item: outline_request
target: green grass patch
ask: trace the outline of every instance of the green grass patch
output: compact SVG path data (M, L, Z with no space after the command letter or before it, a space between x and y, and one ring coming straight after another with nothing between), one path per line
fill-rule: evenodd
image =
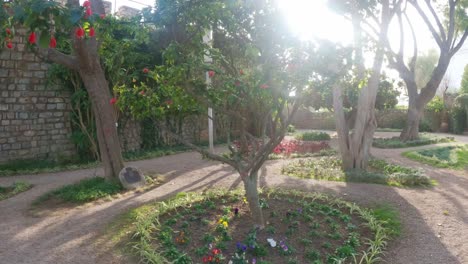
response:
M120 192L123 191L123 187L121 185L118 181L108 181L101 177L94 177L92 178L84 179L75 184L67 185L55 190L53 190L39 197L33 204L37 205L47 200L55 198L63 201L77 204L81 204L99 199L104 197L111 196Z
M266 228L261 230L252 228L248 206L243 200L243 192L236 190L230 192L219 190L214 192L182 193L168 200L147 205L123 215L112 227L120 227L110 229L118 243L127 245L125 252L132 252L138 261L145 263L229 263L250 263L255 258L257 263L348 263L356 261L360 263L373 263L378 261L391 235L391 230L385 226L387 218L378 218L379 214L372 210L361 208L355 204L316 193L278 190L266 190L260 195L262 208L267 224ZM267 242L267 238L273 239L277 246L273 247Z
M32 188L32 184L29 183L24 181L18 181L14 183L11 186L5 187L0 186L0 201L3 200L7 199L22 192L24 192Z
M425 145L454 142L454 137L437 137L425 135L422 135L419 139L406 141L401 141L399 137L385 138L375 138L373 142L373 146L379 148L403 148L419 146Z
M316 132L312 131L314 132L306 132L298 134L294 137L298 140L307 141L321 141L330 140L331 138L329 134L325 132Z
M286 175L301 178L333 181L354 182L359 182L380 184L401 187L430 186L436 184L428 177L423 175L420 170L388 163L383 160L373 160L369 161L368 171L354 170L346 172L342 170L342 160L335 156L317 158L313 158L295 161L292 162L283 167L282 173Z
M391 236L396 237L400 236L402 231L401 230L401 222L399 212L395 209L389 205L380 205L373 209L372 212L376 219L382 221L383 225L388 231Z
M468 145L460 145L458 146L451 146L435 148L421 150L415 151L404 152L402 155L410 159L439 168L447 168L459 170L465 169L468 165Z

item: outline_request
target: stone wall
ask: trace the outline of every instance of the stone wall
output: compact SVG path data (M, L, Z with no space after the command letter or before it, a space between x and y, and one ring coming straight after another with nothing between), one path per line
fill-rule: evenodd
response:
M16 37L13 41L13 49L3 49L0 54L0 163L20 159L53 159L66 158L75 154L74 146L70 139L71 132L70 123L70 113L69 94L59 87L47 84L46 76L49 65L42 62L30 52L26 51L25 37ZM19 34L25 35L26 32L19 30Z

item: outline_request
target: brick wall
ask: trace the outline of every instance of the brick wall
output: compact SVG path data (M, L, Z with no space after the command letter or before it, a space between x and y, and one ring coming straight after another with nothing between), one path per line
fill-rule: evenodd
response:
M16 37L13 41L14 48L10 50L6 49L0 52L0 164L10 160L25 159L52 159L65 158L75 154L74 146L70 140L71 131L69 118L70 114L69 94L60 87L48 85L46 79L48 64L42 62L31 53L26 50L25 37ZM27 33L20 30L18 35Z

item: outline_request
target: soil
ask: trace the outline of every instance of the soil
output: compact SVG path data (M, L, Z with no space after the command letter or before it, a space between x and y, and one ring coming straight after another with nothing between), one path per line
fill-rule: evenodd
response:
M83 263L109 264L127 263L125 258L107 250L107 241L103 241L102 237L113 220L130 209L151 201L166 199L180 192L197 191L221 187L234 188L242 186L238 176L230 167L216 162L203 160L198 153L189 152L155 159L132 162L128 164L139 168L143 171L154 171L167 176L167 183L155 189L141 193L134 193L92 206L72 208L62 214L33 217L28 212L32 202L38 197L48 191L85 178L103 174L101 168L35 175L26 175L0 178L0 186L7 186L18 180L28 181L34 185L32 189L0 202L0 264ZM429 189L398 188L372 184L347 183L297 179L280 175L283 160L268 161L261 171L260 178L260 185L266 187L277 187L329 193L364 206L372 206L378 204L388 204L394 207L400 212L403 227L402 236L389 244L384 260L388 263L403 264L413 263L434 264L468 263L468 193L468 171L457 171L446 169L438 169L409 160L401 156L401 152L409 150L423 149L431 146L423 146L414 148L394 149L373 149L372 154L378 158L408 166L419 167L430 177L438 181L439 185ZM395 132L376 133L382 137L397 136ZM455 136L456 140L468 143L468 136Z

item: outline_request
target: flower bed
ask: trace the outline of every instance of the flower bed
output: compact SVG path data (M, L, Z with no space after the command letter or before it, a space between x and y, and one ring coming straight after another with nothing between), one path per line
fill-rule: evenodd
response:
M240 191L230 192L207 193L203 195L194 193L182 194L171 200L145 207L144 213L136 218L133 248L143 263L223 263L238 264L253 263L257 264L278 263L347 263L356 259L376 260L383 249L388 238L389 230L368 210L360 208L354 204L317 194L287 191L271 191L261 195L261 204L267 225L264 229L252 229L253 222L250 216L247 204Z

